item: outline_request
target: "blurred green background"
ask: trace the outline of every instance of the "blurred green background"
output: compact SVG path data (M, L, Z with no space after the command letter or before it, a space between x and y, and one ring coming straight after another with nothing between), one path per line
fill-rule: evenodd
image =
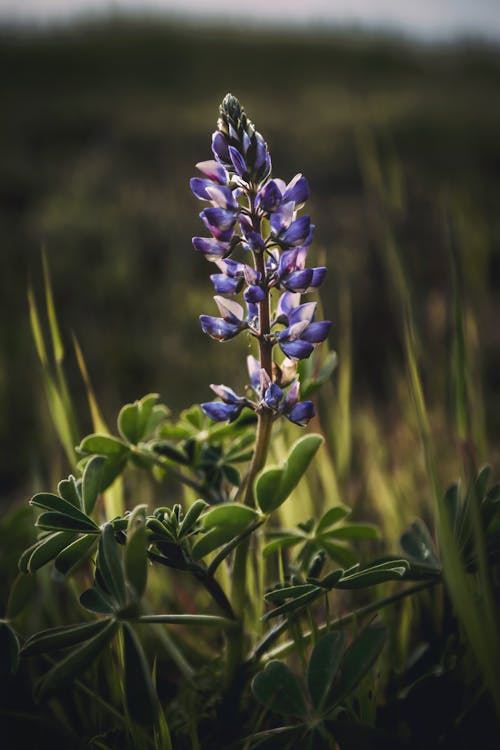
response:
M499 395L500 269L500 51L487 45L419 45L380 36L359 35L197 30L164 22L113 21L42 32L0 32L1 98L0 139L1 315L0 326L0 495L4 506L63 475L67 468L48 414L37 357L30 332L27 293L30 279L41 307L43 302L40 246L45 245L66 349L66 367L83 434L91 431L84 388L72 348L72 332L79 338L102 412L111 425L121 404L155 390L174 411L210 397L209 383L243 384L246 339L219 346L202 334L197 315L214 313L209 266L191 248L191 236L205 233L197 215L203 206L188 191L195 162L210 158L210 140L222 97L228 90L238 96L270 147L275 175L288 180L301 170L312 187L308 210L318 230L311 252L330 267L322 293L326 316L334 320L329 342L342 360L341 321L350 305L352 320L353 403L359 415L376 413L379 431L372 444L388 443L389 461L397 461L404 415L397 403L404 372L400 314L383 254L389 235L397 244L411 287L421 339L420 356L429 403L446 420L450 397L450 245L458 258L463 275L469 336L475 359L474 386L484 385L484 431L491 441L490 460L498 460ZM321 416L328 421L328 397Z

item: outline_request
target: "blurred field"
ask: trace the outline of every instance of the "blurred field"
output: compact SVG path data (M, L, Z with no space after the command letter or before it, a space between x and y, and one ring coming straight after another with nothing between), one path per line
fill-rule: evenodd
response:
M3 504L32 493L33 482L52 483L52 469L61 476L66 469L45 405L38 362L31 337L26 296L29 277L42 300L41 243L45 244L67 352L66 365L83 435L91 429L85 405L85 391L71 346L71 331L78 335L105 419L112 423L121 404L155 390L175 410L207 398L209 382L243 383L245 339L221 348L201 334L197 315L213 310L208 266L192 250L190 236L203 232L197 214L201 207L187 188L196 161L208 158L218 104L227 90L236 94L268 141L276 174L288 180L299 170L309 178L312 195L308 208L318 229L313 251L330 266L322 297L326 313L334 322L330 343L349 364L349 299L352 319L352 411L356 441L356 470L365 467L361 489L355 473L353 493L378 498L387 513L397 499L404 502L418 484L419 472L405 392L400 294L386 246L394 241L409 282L420 338L419 355L428 399L443 450L443 473L447 473L446 450L456 450L448 420L452 398L450 246L457 257L463 280L468 338L473 358L471 374L484 457L498 462L499 393L500 159L500 51L483 47L416 47L382 38L214 32L156 24L107 24L47 33L0 36L1 96L0 140L1 316L0 325L1 495ZM349 437L336 438L345 427L346 400L337 403L334 423L331 417L341 372L324 400L321 417L345 474L349 466ZM486 403L477 395L483 385Z

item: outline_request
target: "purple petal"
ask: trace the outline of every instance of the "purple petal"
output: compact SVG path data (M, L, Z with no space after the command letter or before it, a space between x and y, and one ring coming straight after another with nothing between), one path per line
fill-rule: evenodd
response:
M211 420L218 422L229 420L230 422L235 420L239 415L243 407L240 405L232 405L223 403L221 402L214 401L200 404L202 410Z
M206 193L208 194L211 201L218 206L224 209L228 209L235 211L238 207L237 201L235 199L232 191L228 187L211 183L206 189Z
M228 181L228 175L225 168L215 160L208 160L196 164L196 168L207 178L211 181L223 185L227 185Z
M248 176L248 170L247 165L244 158L237 149L232 146L229 146L229 154L235 170L240 177L245 178Z
M306 321L308 324L312 323L317 306L317 302L309 302L298 306L289 312L289 324L292 325L297 323Z
M252 355L247 355L247 367L250 379L250 383L253 390L257 392L260 386L260 362Z
M308 358L315 347L309 342L298 339L297 340L287 341L279 341L280 347L285 354L287 356L291 359L298 360Z
M300 426L305 426L315 413L313 403L311 400L297 403L287 414L285 411L285 416L292 422Z
M237 335L246 326L243 326L233 323L227 321L222 318L217 318L205 315L201 315L199 318L203 332L205 333L217 341L223 342L231 339Z
M254 251L262 251L265 245L264 241L260 233L255 231L252 226L245 217L240 217L240 224L243 235L247 241L250 248Z
M314 289L320 286L324 279L327 272L327 267L316 267L312 269L313 275L311 280L309 289L307 291Z
M250 285L252 286L248 286L244 293L244 298L246 302L252 303L256 304L264 300L266 296L266 294L263 289L259 286L255 285Z
M218 385L212 384L210 386L214 393L226 403L229 404L245 404L247 400L243 397L239 397L234 390L229 387L222 384Z
M302 244L305 246L309 246L311 244L313 237L315 229L315 225L311 224L309 232Z
M283 199L285 201L293 201L296 205L305 203L309 196L309 187L306 179L300 173L291 180L286 189Z
M239 325L244 324L243 318L244 316L244 312L241 305L233 300L228 300L217 295L213 298L219 309L219 311L224 320Z
M292 292L305 293L310 288L313 275L313 270L309 268L301 270L298 270L290 274L282 279L281 282L282 287Z
M294 210L294 203L292 202L281 204L280 208L271 215L270 220L271 229L274 236L279 236L289 227L291 222L292 222Z
M208 261L216 262L221 260L231 252L231 248L226 244L221 242L214 238L194 237L192 240L192 244L197 251L202 253Z
M273 212L281 204L282 200L281 192L274 180L271 180L266 183L259 193L257 194L255 204L257 208L259 208L268 213Z
M212 138L212 150L216 159L224 164L231 164L228 147L224 135L219 131L214 131Z
M220 274L213 274L209 276L214 285L215 291L220 294L235 294L241 291L244 282L242 278L231 277L222 273Z
M291 386L288 391L286 395L284 400L283 407L284 411L289 411L295 406L298 401L300 390L300 385L297 379Z
M276 311L277 315L277 322L285 319L288 324L288 317L291 310L299 306L300 300L300 293L284 292L280 297Z
M278 275L281 277L289 274L296 270L296 264L298 252L297 248L286 251L282 253L279 262L278 271Z
M207 192L207 187L214 185L209 179L195 178L190 179L190 186L191 190L196 197L200 199L209 201L211 200L210 196Z
M277 384L271 383L265 392L264 397L264 401L269 407L274 409L278 407L278 405L283 397L283 392Z
M244 264L230 259L217 261L217 265L221 272L233 278L236 277L241 278L245 276L245 269L248 267Z
M302 335L302 339L313 344L319 343L325 340L331 326L331 321L322 321L311 323L303 333Z
M200 213L200 217L205 225L216 239L226 242L230 240L234 232L234 225L236 220L236 216L234 212L220 208L206 208Z
M254 174L258 181L262 181L271 171L271 161L267 146L261 134L257 132L255 134L256 143L255 148L255 154L252 165Z
M310 233L311 224L310 224L310 216L304 216L293 221L281 238L282 242L289 245L300 245L306 241Z

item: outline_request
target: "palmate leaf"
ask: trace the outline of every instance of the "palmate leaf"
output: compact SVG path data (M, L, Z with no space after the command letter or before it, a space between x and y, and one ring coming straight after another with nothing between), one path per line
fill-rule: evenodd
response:
M338 505L329 509L322 517L319 521L316 527L317 533L320 534L329 529L350 514L351 510L348 506Z
M76 676L80 676L101 653L118 629L119 625L115 620L108 620L100 631L69 654L55 665L38 683L36 695L38 701L42 701L52 696L69 684Z
M156 405L159 398L159 394L149 394L132 404L125 405L121 410L118 417L118 429L123 438L128 442L135 445L152 434L157 427L169 416L169 410L163 405Z
M95 456L86 464L82 478L82 497L84 510L87 515L91 515L94 509L98 496L102 490L104 470L106 459L102 456Z
M59 496L52 493L37 493L30 501L30 505L52 512L55 512L68 517L83 524L91 525L97 528L93 521L80 509L76 507L71 503Z
M50 511L41 514L34 525L45 530L82 532L99 534L99 528L91 519L79 520L65 514Z

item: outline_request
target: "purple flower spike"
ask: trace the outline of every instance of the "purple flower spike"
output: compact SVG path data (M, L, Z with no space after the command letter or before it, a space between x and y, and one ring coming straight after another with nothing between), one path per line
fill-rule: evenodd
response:
M255 394L254 402L239 396L226 385L211 385L221 400L203 404L203 411L216 421L233 421L246 406L258 413L266 409L299 425L305 425L314 414L312 401L299 402L298 361L309 357L316 346L325 340L331 325L330 321L314 321L317 303L301 303L301 295L316 290L326 275L326 267L306 268L308 249L315 229L308 216L297 216L310 194L307 181L300 172L287 184L283 179L271 177L271 160L265 139L258 133L235 96L227 94L220 106L217 129L212 138L213 159L196 164L202 176L191 179L191 189L196 197L212 205L199 214L212 237L192 239L195 249L217 265L218 271L210 276L217 293L215 298L220 317L200 316L202 330L217 341L226 341L245 330L258 339L261 352L266 345L279 347L285 356L279 365L270 359L265 370L254 356L247 357L250 385ZM245 263L229 259L232 251L246 250L251 259ZM243 292L246 310L230 296ZM274 294L280 290L275 308Z

